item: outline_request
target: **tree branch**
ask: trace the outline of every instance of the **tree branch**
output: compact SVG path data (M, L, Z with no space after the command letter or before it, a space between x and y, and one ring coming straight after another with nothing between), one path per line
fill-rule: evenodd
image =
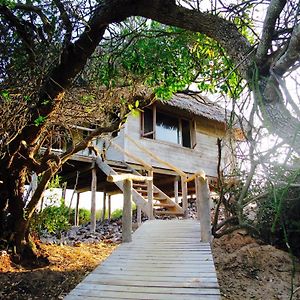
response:
M18 35L20 37L24 44L27 51L27 52L32 59L35 60L34 43L34 41L32 35L28 32L27 27L24 21L15 16L8 7L4 5L0 5L0 13L3 17L10 25L11 26L15 28Z
M261 66L266 59L267 57L268 51L270 48L272 42L273 34L274 36L276 22L285 5L286 5L286 0L271 0L270 5L269 3L263 26L262 32L262 36L259 44L258 44L256 56L256 62L258 66Z
M300 24L296 24L294 28L288 45L287 48L282 56L278 59L273 68L273 70L277 75L281 76L291 67L298 61L300 60Z
M66 30L64 42L64 44L68 44L71 40L73 27L68 15L68 14L63 4L60 0L53 0L53 1L59 10L60 12L60 17L63 23Z

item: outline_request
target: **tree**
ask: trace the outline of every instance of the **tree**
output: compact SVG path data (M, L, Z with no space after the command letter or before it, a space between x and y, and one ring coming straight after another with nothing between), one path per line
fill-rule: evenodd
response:
M299 154L300 150L299 116L297 105L284 96L284 77L299 65L300 53L299 2L282 0L260 1L253 0L226 5L219 1L217 6L207 10L202 1L147 0L116 0L64 2L59 0L49 1L16 1L2 0L0 4L1 26L1 98L2 114L8 122L2 124L0 179L0 215L7 206L16 223L11 227L12 241L17 247L17 251L22 254L29 244L25 239L30 217L34 208L34 203L25 209L22 198L26 176L32 172L43 174L42 181L34 196L37 199L53 174L65 158L49 155L40 160L36 159L42 139L52 115L57 112L63 101L65 92L77 78L100 43L106 40L105 32L113 24L120 23L133 16L139 16L172 26L176 26L189 31L201 33L217 43L224 50L243 80L253 92L256 104L260 109L260 113L266 127L279 136ZM252 31L254 21L251 14L262 6L265 10L263 27L259 38L255 30L252 36L245 35L245 24ZM20 113L23 117L17 123L10 117ZM72 147L68 154L80 149ZM101 46L97 51L101 60ZM110 126L101 131L113 130ZM294 112L287 108L287 101Z

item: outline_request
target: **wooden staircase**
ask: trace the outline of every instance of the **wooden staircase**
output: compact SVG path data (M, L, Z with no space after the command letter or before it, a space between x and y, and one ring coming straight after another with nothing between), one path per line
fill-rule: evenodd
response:
M148 197L149 193L149 188L147 183L137 182L133 181L133 188L132 192L133 200L137 206L139 206L146 215L151 218L152 216L149 210L153 208L153 215L180 216L184 214L182 207L177 204L168 196L151 182L152 186L153 195L149 197L153 199L153 203L149 203ZM97 155L96 160L97 166L108 176L112 175L125 174L131 173L135 175L142 176L142 175L126 163L122 163L117 165L110 165L109 162L104 161ZM123 186L123 182L115 182L115 183L121 191L124 191Z

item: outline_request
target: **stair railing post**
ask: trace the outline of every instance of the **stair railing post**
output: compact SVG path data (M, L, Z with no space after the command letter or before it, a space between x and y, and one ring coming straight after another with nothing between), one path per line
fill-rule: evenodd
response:
M177 176L175 176L174 185L174 193L175 203L178 204L179 200L179 177Z
M142 223L141 210L141 208L138 204L137 206L137 223L138 227L140 227Z
M198 189L197 197L198 197L197 203L199 200L199 209L200 225L201 241L204 242L211 242L212 237L211 232L210 206L210 192L207 178L206 178L202 176L198 176L196 177Z
M126 243L132 241L132 180L128 179L123 180L124 189L123 193L124 197L123 205L122 226L122 241Z
M182 176L181 179L182 198L182 206L184 213L184 218L187 218L188 213L187 208L188 210L188 198L187 200L188 192L186 178Z
M152 220L154 219L153 210L153 179L148 181L147 182L147 193L148 205L149 215L149 219ZM148 176L153 178L153 171L151 170L148 171Z

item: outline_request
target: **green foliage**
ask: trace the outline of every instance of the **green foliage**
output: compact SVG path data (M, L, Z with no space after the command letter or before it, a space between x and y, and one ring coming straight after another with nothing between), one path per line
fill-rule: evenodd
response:
M59 188L61 183L61 176L57 175L55 175L51 180L49 184L48 183L48 188L51 189L55 188Z
M122 209L117 209L113 211L111 215L111 219L114 219L112 220L118 219L122 217L123 211Z
M70 228L69 217L69 208L64 205L63 201L61 201L60 206L50 206L46 207L43 211L36 215L33 222L33 229L39 233L46 231L46 232L59 235L64 231L69 229Z
M103 54L100 61L96 57L88 67L88 73L93 75L95 79L109 87L120 86L132 86L137 83L141 83L153 88L157 96L162 99L169 99L177 91L186 89L190 84L196 81L201 91L218 92L237 98L243 89L242 81L232 62L218 43L202 34L189 32L181 29L160 24L154 21L146 22L140 18L134 18L120 25L118 35L124 38L102 43Z
M37 126L41 125L42 124L46 121L46 117L45 116L41 116L41 115L36 119L34 121L34 125Z
M260 231L262 237L266 242L271 243L283 248L289 245L294 255L300 256L300 188L291 186L291 184L288 180L297 181L299 174L292 172L292 174L288 172L280 177L287 180L287 184L287 185L275 188L274 186L270 187L270 192L266 198L258 204L258 219L257 226Z

